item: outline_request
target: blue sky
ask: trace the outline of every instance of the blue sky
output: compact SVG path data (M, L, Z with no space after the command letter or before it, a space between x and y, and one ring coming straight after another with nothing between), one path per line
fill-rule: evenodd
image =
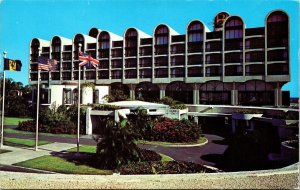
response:
M158 24L165 23L181 34L185 34L185 29L189 22L194 19L202 20L211 31L212 29L212 21L214 17L218 12L225 11L232 15L238 15L242 17L247 28L264 26L264 20L266 15L272 10L279 9L286 11L290 17L291 43L291 81L282 88L291 91L291 97L299 97L298 61L299 39L299 2L295 0L188 0L88 0L15 0L0 0L0 52L7 51L7 57L13 59L20 59L23 64L22 72L7 72L7 76L28 85L28 70L29 44L31 39L36 37L51 41L53 36L57 35L72 39L78 33L87 33L93 26L103 30L107 30L122 36L126 29L130 27L135 27L151 35L154 29Z

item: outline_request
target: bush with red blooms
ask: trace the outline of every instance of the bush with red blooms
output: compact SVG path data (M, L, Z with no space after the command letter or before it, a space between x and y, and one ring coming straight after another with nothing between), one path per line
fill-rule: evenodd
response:
M200 136L201 130L200 126L195 123L191 122L190 121L185 119L181 120L171 119L163 117L158 117L160 118L155 119L153 123L154 127L153 127L151 136L147 137L143 137L147 140L161 141L170 142L197 142Z

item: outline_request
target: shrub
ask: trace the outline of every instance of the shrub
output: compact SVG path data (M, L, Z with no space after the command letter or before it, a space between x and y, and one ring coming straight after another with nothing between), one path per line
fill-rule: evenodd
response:
M140 161L139 154L139 149L135 143L136 139L135 135L131 129L130 124L127 119L123 119L119 122L108 121L105 127L104 131L103 138L94 139L97 141L97 150L96 152L97 156L97 160L99 161L98 165L102 168L110 169L114 169L120 165L127 164L133 161Z
M121 166L118 171L121 172L119 173L125 175L132 174L130 175L137 174L173 174L194 173L213 173L214 171L202 165L190 162L181 161L177 161L163 162L155 161L153 162L144 162L132 163L125 165Z
M99 104L93 104L92 107L93 110L97 110L108 111L113 111L119 109L121 109L121 107L113 105Z
M149 140L161 141L174 142L195 142L199 139L201 130L199 126L195 123L190 122L190 121L185 119L181 120L170 119L168 118L160 117L155 120L153 124L154 124L154 129L153 127L152 135Z
M128 99L129 98L128 95L125 94L124 90L120 89L113 89L112 88L111 93L112 94L104 96L104 99L108 102L123 101Z
M187 108L185 104L179 101L171 99L173 98L166 96L164 97L161 99L160 99L159 103L162 103L170 106L171 109L185 109Z
M78 111L76 106L70 106L69 108L65 106L59 106L57 109L53 108L51 109L47 107L41 107L39 115L39 131L42 132L58 134L77 134L77 113ZM34 120L32 121L28 121L20 122L17 128L19 130L35 132L36 128L36 121ZM81 108L81 113L80 118L81 116L80 132L81 134L85 134L85 108Z
M157 153L156 152L151 150L141 149L139 147L140 159L143 161L159 161L161 160L161 156Z
M133 131L138 135L138 139L144 139L144 137L151 136L153 127L153 123L150 116L148 115L146 110L144 109L140 109L140 108L133 112L129 115L128 114L128 118L132 125Z

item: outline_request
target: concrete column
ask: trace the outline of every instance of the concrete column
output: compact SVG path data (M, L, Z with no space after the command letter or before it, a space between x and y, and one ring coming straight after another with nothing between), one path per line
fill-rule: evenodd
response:
M130 99L135 100L135 87L137 86L132 84L129 86L130 90Z
M165 98L165 89L160 89L160 98L161 100L164 96Z
M193 104L199 104L199 88L197 84L194 84L193 87Z
M88 107L86 111L86 134L88 135L92 135L92 127L91 112L92 108L90 107Z
M238 91L236 90L231 90L231 105L238 105Z
M166 96L165 95L166 84L160 84L158 85L160 89L160 99L161 99Z
M236 120L234 119L232 119L232 133L235 134L236 130Z
M275 106L278 107L282 106L282 93L281 88L276 88L274 91L274 95L275 99L274 103L275 101Z
M134 100L135 98L135 90L131 89L130 90L130 99Z
M193 91L193 104L199 104L199 90L195 89Z
M198 116L194 116L193 121L194 119L194 122L198 124L199 120L198 122Z

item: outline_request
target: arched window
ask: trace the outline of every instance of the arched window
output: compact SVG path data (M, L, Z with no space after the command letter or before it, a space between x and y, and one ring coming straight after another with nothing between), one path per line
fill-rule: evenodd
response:
M174 99L175 100L185 103L192 103L193 101L193 89L190 84L185 84L187 83L176 81L178 82L173 82L167 85L166 90L166 96L168 96Z
M225 27L226 27L225 30L226 30L225 34L225 38L228 39L233 39L242 38L243 36L243 23L240 19L236 18L234 18L230 19L230 20L226 22Z
M110 37L108 33L107 32L103 32L103 34L102 32L99 38L99 48L102 49L109 49L110 47L110 42L109 44Z
M136 56L137 54L138 35L138 34L136 30L137 29L130 28L132 29L128 29L125 35L125 55L128 56Z
M155 36L155 44L158 45L165 45L169 43L169 38L168 40L169 33L168 28L165 26L160 26L156 29Z
M159 100L160 95L160 91L159 87L155 84L148 82L142 82L137 85L135 89L135 95L136 99L142 100L145 101L155 101Z
M60 52L61 50L61 42L60 38L56 36L56 37L53 38L52 42L51 46L52 44L52 52Z
M203 26L201 22L195 21L191 23L188 28L188 42L198 42L203 41Z

